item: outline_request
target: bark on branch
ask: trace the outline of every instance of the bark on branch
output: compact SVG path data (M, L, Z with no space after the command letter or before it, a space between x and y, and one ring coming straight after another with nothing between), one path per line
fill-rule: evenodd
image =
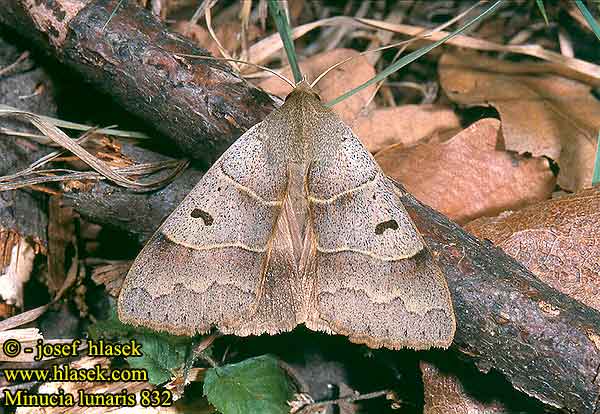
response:
M26 191L8 191L0 193L0 277L2 281L2 291L0 295L0 318L12 315L23 303L23 285L30 276L36 252L48 250L47 227L48 223L47 206L47 195L42 193L28 190ZM0 67L4 72L0 77L0 103L13 106L20 105L23 109L54 116L56 107L52 97L52 86L45 72L41 68L32 69L34 62L29 58L23 58L22 52L0 38ZM48 151L46 147L39 146L29 140L2 134L9 131L35 132L32 128L19 122L3 117L0 121L0 176L21 170Z
M12 70L0 77L0 103L15 106L19 105L23 109L51 116L56 114L56 105L53 99L53 85L42 68L34 68L34 61L30 58L18 61L22 52L0 37L0 68L10 67L15 62L20 61ZM0 193L0 275L4 269L2 257L10 253L10 239L14 241L15 237L25 239L39 250L45 250L47 246L46 226L48 222L46 208L47 198L44 193L29 191L9 191ZM40 146L27 139L3 135L1 131L37 132L34 128L17 121L4 117L0 117L0 176L13 173L22 169L49 151L46 147ZM36 91L40 84L44 87Z
M232 141L274 109L274 104L269 96L240 78L225 63L177 56L178 54L209 55L206 50L196 47L188 40L167 30L153 15L129 1L109 0L57 0L50 2L31 0L4 0L0 6L0 23L9 27L67 64L98 89L110 95L124 108L139 117L174 142L186 156L209 162L213 161Z
M448 280L454 303L458 326L454 346L466 356L474 360L483 372L493 368L502 372L514 387L551 405L582 413L593 413L599 396L598 371L600 364L600 314L541 282L524 267L488 242L478 240L441 214L420 203L407 193L404 204L437 258ZM119 227L130 232L141 241L146 240L198 181L203 173L190 169L163 190L149 194L133 193L124 189L117 188L106 182L99 182L89 192L64 194L81 214L95 221ZM145 150L125 146L124 153L140 162L155 161L163 157Z

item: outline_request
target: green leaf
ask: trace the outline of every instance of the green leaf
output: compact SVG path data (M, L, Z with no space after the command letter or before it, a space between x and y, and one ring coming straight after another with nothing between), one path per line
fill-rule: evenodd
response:
M498 0L478 16L469 21L462 27L451 33L442 39L408 54L393 64L387 67L371 79L331 101L326 103L325 105L330 107L348 98L363 89L373 84L383 80L403 67L411 63L435 48L458 35L480 20L496 11L503 0Z
M293 388L287 376L273 356L264 355L245 360L239 363L209 369L206 373L204 385L204 394L212 405L224 414L288 414L290 409L287 401L292 398Z
M575 2L580 11L592 29L599 41L600 39L600 25L593 16L581 0L576 0Z
M195 338L184 336L176 336L140 327L136 327L122 323L118 318L116 310L112 305L108 318L97 322L87 330L91 339L110 338L123 343L135 338L142 346L142 357L127 357L127 362L134 368L141 368L147 370L150 383L156 385L166 382L176 373L185 373L191 364L193 356L191 350Z
M114 304L111 303L109 314L107 319L99 320L94 324L88 327L88 333L91 339L97 340L104 337L119 338L130 336L135 331L134 327L122 323L119 319Z
M295 82L298 83L303 79L300 68L297 61L297 56L295 50L290 27L287 17L279 5L278 1L274 0L269 0L268 4L270 13L275 23L283 43L294 78Z
M549 23L545 8L543 1L544 0L536 0L536 3L545 21L546 25L550 24Z
M598 134L597 145L595 161L594 170L592 181L592 185L594 186L598 184L600 184L600 131Z
M149 382L156 385L169 381L173 375L175 371L180 371L184 366L190 353L189 343L178 341L172 341L166 340L158 335L143 335L137 338L142 345L142 350L143 356L139 357L131 357L127 358L129 365L134 368L142 368L147 370Z

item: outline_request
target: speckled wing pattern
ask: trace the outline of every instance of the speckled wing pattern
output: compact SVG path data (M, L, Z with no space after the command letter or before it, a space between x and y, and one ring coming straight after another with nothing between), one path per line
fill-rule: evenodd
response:
M330 109L326 108L310 88L301 83L288 97L284 105L245 133L222 155L180 205L166 220L137 257L125 280L118 302L119 315L122 321L176 334L205 333L215 326L223 333L244 336L289 331L302 322L311 329L346 335L353 341L375 347L424 349L449 346L456 331L451 299L445 279L402 204L401 196L354 134Z

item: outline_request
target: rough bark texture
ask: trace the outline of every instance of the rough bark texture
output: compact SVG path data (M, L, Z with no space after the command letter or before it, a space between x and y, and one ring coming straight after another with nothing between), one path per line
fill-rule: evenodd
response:
M68 190L63 195L77 211L90 221L108 225L114 228L127 232L142 244L152 235L164 218L177 206L200 179L202 175L200 171L193 169L187 169L172 183L159 191L148 193L134 193L122 187L117 187L106 181L99 181L87 191L79 191L77 186L72 190ZM168 157L127 144L123 144L122 152L126 157L138 162L155 162L169 159ZM166 175L166 171L160 174ZM69 188L68 184L65 188Z
M579 413L593 413L600 392L597 375L600 364L600 313L545 285L521 265L488 242L482 242L439 213L418 202L408 194L403 202L440 263L448 279L454 302L458 328L454 344L463 354L474 360L482 371L496 369L503 373L516 388L549 404ZM90 192L64 194L79 212L92 220L116 226L131 232L141 241L145 241L202 176L201 171L189 170L164 189L150 194L133 193L113 186L106 182L97 183ZM161 157L147 151L124 147L124 153L138 161L151 161Z
M11 244L10 239L14 242L16 236L26 238L35 246L42 249L46 247L47 239L46 228L48 223L46 209L47 199L45 194L31 191L0 191L0 263L2 254ZM11 71L0 77L0 103L47 115L55 115L56 107L53 99L51 81L41 68L34 68L34 62L28 58ZM0 176L14 173L28 165L48 150L39 146L27 139L0 134ZM16 61L21 52L0 38L0 68L5 68ZM0 127L18 131L37 132L34 128L6 117L0 117Z
M31 191L16 190L12 191L0 192L0 238L3 238L1 234L5 232L14 233L31 241L34 245L43 249L47 246L47 235L46 230L48 222L46 208L47 199L45 194L31 192ZM0 135L0 175L17 170L18 166L23 167L29 160L29 153L17 145L6 141L6 138ZM0 240L0 257L2 256L3 244Z
M238 77L225 63L177 56L177 54L208 55L207 51L194 46L190 41L167 30L155 17L132 2L113 0L56 0L49 2L30 0L4 0L0 6L0 22L18 32L74 69L97 88L113 97L118 103L172 140L185 155L208 162L212 161L238 136L273 110L274 104L269 96Z
M465 379L457 376L452 373L442 371L437 366L426 361L421 361L420 365L424 388L424 407L423 414L440 414L457 413L480 414L508 414L512 412L500 402L492 398L483 399L473 395L468 392L464 385ZM481 375L474 374L472 378L467 378L467 384L469 379L474 379L481 382L482 380ZM487 391L493 396L495 390L488 388Z
M489 242L479 240L445 217L409 196L404 200L407 209L439 261L447 277L454 302L458 328L454 344L464 353L474 359L481 370L485 371L494 368L502 372L514 387L548 404L579 413L595 413L600 391L597 374L600 367L600 313L544 284L524 267Z
M36 253L47 251L48 246L47 229L48 220L47 211L47 198L46 194L29 190L0 192L0 277L3 288L0 298L0 318L11 316L23 303L23 283L29 276ZM39 68L34 68L34 62L29 58L19 60L23 53L0 37L0 69L4 69L4 74L0 76L0 104L19 106L23 109L54 116L56 109L52 94L52 86L45 72ZM39 146L27 139L4 135L0 131L0 176L13 173L24 168L48 150ZM34 128L6 117L0 117L0 128L25 132L35 132Z

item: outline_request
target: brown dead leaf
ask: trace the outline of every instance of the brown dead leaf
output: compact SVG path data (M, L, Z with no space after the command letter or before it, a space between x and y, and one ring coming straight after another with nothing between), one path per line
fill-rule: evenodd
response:
M447 53L442 56L439 65L440 82L447 95L453 100L463 105L492 105L500 114L506 149L520 153L530 153L534 156L546 156L556 161L560 168L558 183L562 188L572 191L590 186L597 143L596 138L600 125L600 102L594 98L588 85L547 72L543 64L531 63L515 63L493 59L470 53L456 54Z
M527 158L497 148L500 136L500 121L489 118L477 122L447 141L422 143L410 148L405 148L395 145L382 150L375 157L385 173L405 185L408 191L421 201L460 223L466 222L473 218L485 215L494 215L506 209L517 209L525 205L549 198L556 181L545 158Z
M85 220L79 220L79 236L83 249L86 253L86 257L94 257L101 253L102 243L99 239L99 236L102 231L103 227L95 223L92 223Z
M392 144L402 144L407 147L411 146L435 133L443 132L460 128L460 121L456 114L450 108L439 105L404 105L396 107L377 109L365 115L359 116L354 123L353 130L370 152L375 153Z
M468 393L465 389L459 378L454 375L448 373L444 373L432 364L421 360L420 365L422 373L424 392L424 414L446 414L450 413L487 414L497 414L509 412L502 404L496 401L479 401Z
M323 102L327 102L360 85L375 76L375 70L365 56L360 56L358 51L340 48L320 53L299 63L302 73L311 81L315 79L326 70L335 64L351 57L355 58L329 72L318 84L316 88L320 95ZM368 102L375 89L375 85L371 85L349 98L334 106L333 109L347 124L351 124ZM284 98L291 90L291 86L276 77L272 77L259 82L258 86L270 93ZM281 73L288 78L292 76L290 68L286 67Z
M483 218L469 223L465 228L480 238L488 239L524 265L533 273L546 283L591 307L600 310L600 245L599 241L600 227L600 186L578 192L578 193L538 203L516 212L507 213L495 218Z
M168 13L168 17L172 17L173 13L181 12L189 9L198 6L197 0L162 0L163 4L163 7L167 9ZM143 0L146 2L152 2L149 0Z

